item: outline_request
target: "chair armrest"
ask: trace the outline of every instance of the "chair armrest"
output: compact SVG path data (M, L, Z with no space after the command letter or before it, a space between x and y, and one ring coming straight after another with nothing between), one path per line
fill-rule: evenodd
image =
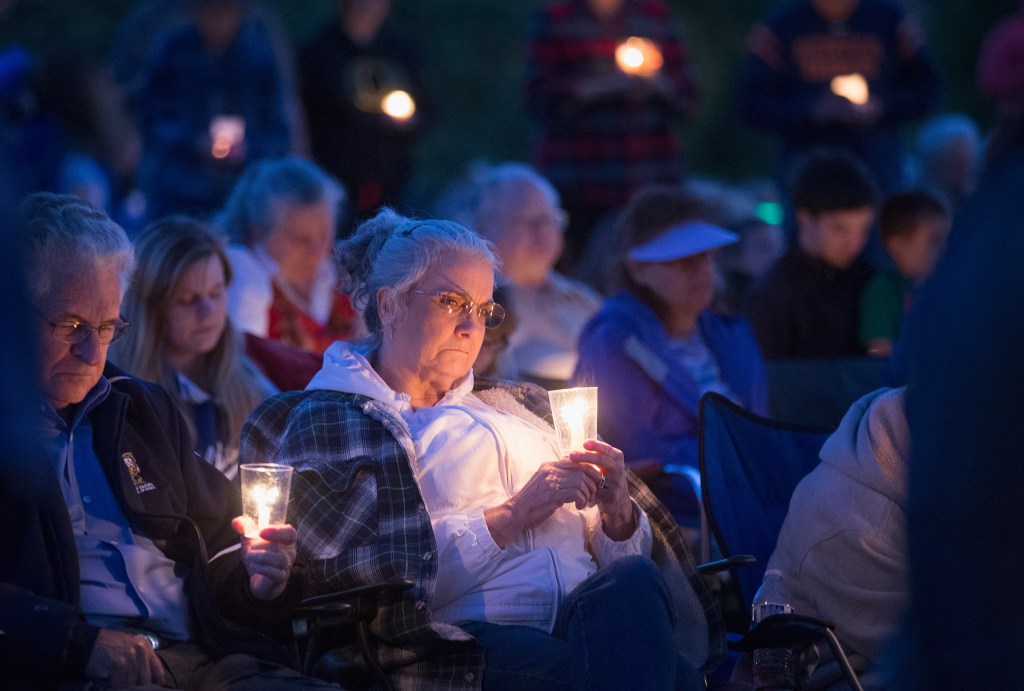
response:
M393 597L413 587L414 582L407 579L393 581L356 587L340 591L308 597L302 600L292 613L292 618L308 618L324 615L348 615L354 620L373 617L377 609L378 600L383 596Z
M762 648L799 647L807 647L822 639L826 640L842 670L847 681L853 691L864 691L842 645L834 633L835 624L809 616L790 613L773 615L765 618L746 634L741 640L728 643L732 649L749 652Z
M703 576L713 575L728 570L751 564L756 563L757 559L752 555L735 555L726 558L700 564L697 567L698 573Z
M789 613L791 614L777 614L767 617L761 621L733 646L736 650L751 651L760 648L801 646L808 646L826 637L826 631L835 627L832 623L809 616Z

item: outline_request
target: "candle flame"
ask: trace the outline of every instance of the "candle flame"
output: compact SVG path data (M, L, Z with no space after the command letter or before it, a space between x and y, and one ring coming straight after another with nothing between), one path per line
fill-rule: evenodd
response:
M271 505L277 500L280 495L280 489L275 486L257 485L252 488L252 496L257 508L257 530L260 531L270 524L270 519Z
M410 94L402 90L396 90L390 92L383 98L381 106L384 113L397 120L404 121L412 117L416 109L415 103Z
M569 437L569 448L571 451L582 450L585 430L585 421L588 411L587 401L582 397L577 397L562 407L560 412L568 427L570 432Z
M869 91L867 82L861 74L857 73L840 75L833 78L830 83L830 87L833 93L843 97L855 104L862 105L866 103L869 99Z
M209 134L212 141L211 154L214 158L221 159L226 158L234 147L241 143L245 136L245 120L239 116L222 116L215 116L211 121L209 129Z
M643 76L650 76L657 72L663 65L663 56L654 42L644 38L633 36L620 43L616 48L615 55L616 63L622 71L628 74L635 74Z

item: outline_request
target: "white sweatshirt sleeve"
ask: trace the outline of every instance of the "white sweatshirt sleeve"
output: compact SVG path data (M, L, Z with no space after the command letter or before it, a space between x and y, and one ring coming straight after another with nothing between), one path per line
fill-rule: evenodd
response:
M482 509L466 513L455 513L446 515L431 521L438 548L438 575L435 601L439 603L450 602L488 579L499 566L506 552L495 543L488 529Z
M649 519L646 514L635 500L631 500L636 521L636 528L630 537L622 541L615 541L608 537L602 527L600 515L596 507L588 509L588 526L590 538L590 546L592 553L601 567L606 566L616 559L630 555L650 556L653 548L653 534Z

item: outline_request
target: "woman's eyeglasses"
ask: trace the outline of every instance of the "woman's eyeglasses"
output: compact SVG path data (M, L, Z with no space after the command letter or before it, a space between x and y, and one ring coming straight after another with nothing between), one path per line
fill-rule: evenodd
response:
M490 301L479 305L466 296L456 293L440 291L428 291L412 289L408 292L439 298L436 303L450 315L463 314L476 316L488 330L499 326L505 318L505 310L500 304Z

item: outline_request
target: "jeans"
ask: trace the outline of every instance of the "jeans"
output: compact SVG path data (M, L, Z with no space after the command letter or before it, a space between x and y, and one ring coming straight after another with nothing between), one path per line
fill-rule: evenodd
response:
M530 627L477 622L464 623L461 627L479 640L485 649L484 690L639 689L703 689L703 683L699 675L677 652L673 636L674 616L670 595L657 566L645 557L631 556L617 560L588 578L571 592L560 607L552 634Z

